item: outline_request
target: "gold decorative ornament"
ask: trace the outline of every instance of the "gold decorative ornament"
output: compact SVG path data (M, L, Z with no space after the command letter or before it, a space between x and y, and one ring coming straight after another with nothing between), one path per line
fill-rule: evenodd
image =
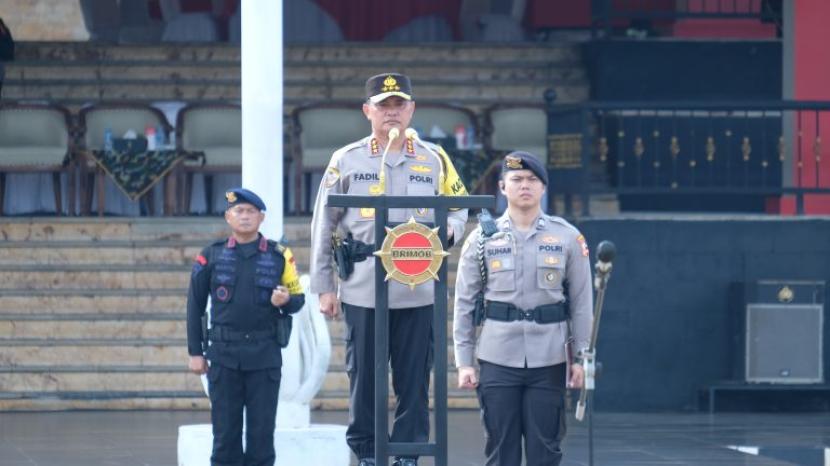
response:
M602 136L599 140L599 145L598 150L600 157L600 161L605 162L607 161L607 156L609 152L609 148L607 142L607 138Z
M227 201L230 203L236 203L238 199L236 193L232 191L228 191L225 196Z
M431 229L424 225L416 222L412 216L409 221L391 229L386 227L387 235L379 251L375 251L374 255L379 256L387 273L385 280L392 279L409 286L412 290L417 285L424 283L430 280L438 280L438 273L444 258L450 254L444 250L438 235L439 227Z
M641 158L644 152L644 146L643 141L641 137L636 137L635 140L634 146L633 151L634 149L634 154L637 158Z
M714 142L714 138L710 136L707 140L705 149L707 161L711 162L714 160L714 156L716 152L716 147Z
M793 301L794 297L794 292L789 286L785 285L778 292L777 297L780 303L788 303Z

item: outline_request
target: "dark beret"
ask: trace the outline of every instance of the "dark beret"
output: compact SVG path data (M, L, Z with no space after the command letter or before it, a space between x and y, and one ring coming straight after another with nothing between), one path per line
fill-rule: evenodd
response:
M238 204L249 203L261 211L265 211L266 207L261 198L250 190L241 187L228 190L225 194L225 197L228 203L227 208L230 208Z
M515 151L505 156L505 157L502 163L502 175L511 170L529 170L532 172L546 185L548 184L548 177L546 168L539 160L536 156L530 153L521 151Z

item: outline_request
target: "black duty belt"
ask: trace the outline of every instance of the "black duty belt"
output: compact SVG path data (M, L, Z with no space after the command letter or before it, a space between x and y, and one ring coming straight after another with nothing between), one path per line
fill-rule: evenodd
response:
M494 301L487 301L485 308L485 318L490 319L507 322L518 321L531 321L541 324L545 324L561 322L568 319L568 315L567 306L563 303L543 305L529 310L525 310L518 308L512 304Z
M208 329L208 337L211 341L218 342L228 342L251 341L270 339L276 338L276 329L272 328L264 330L258 330L244 331L234 330L224 326L217 326Z

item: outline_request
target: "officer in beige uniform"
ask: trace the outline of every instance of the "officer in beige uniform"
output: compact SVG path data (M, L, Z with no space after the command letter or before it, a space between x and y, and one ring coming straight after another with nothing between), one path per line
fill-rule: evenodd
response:
M466 195L466 191L446 153L436 145L422 142L407 129L415 109L409 79L404 75L388 73L369 78L366 83L366 101L363 106L364 113L371 124L372 135L335 151L320 186L313 214L311 237L311 292L319 293L321 312L332 318L338 315L338 298L342 305L347 326L346 366L350 381L350 419L346 440L362 466L374 465L374 355L375 261L370 252L375 251L374 210L369 208L326 208L329 194L433 196L437 195ZM429 281L412 289L400 283L389 281L389 344L393 383L397 404L391 437L392 442L427 442L429 433L428 400L429 373L432 365L433 284ZM391 224L402 223L412 218L421 223L435 222L432 209L391 209L388 216ZM448 213L448 238L462 238L467 218L466 209ZM398 466L416 465L416 458L398 458L394 464ZM335 278L335 259L340 283ZM332 246L333 234L335 238L335 257Z
M561 218L545 215L541 209L541 200L547 185L547 172L536 157L526 152L515 152L506 156L502 164L501 190L507 200L507 211L495 223L494 233L487 237L481 234L482 226L472 232L462 248L455 290L454 325L454 348L460 388L477 389L486 436L485 454L487 466L518 466L522 464L522 444L525 444L527 466L559 465L562 455L559 447L565 433L564 396L566 386L581 387L585 375L579 364L569 364L566 348L569 338L573 338L573 348L588 348L592 322L592 293L588 249L584 238L577 229ZM483 327L476 341L476 298L483 292ZM480 363L480 374L475 374L474 358Z

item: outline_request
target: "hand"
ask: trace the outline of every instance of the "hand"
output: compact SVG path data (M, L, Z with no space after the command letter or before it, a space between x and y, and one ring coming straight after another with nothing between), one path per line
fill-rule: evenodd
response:
M271 297L271 302L273 306L277 307L281 307L289 302L290 296L288 289L283 286L279 286L273 290Z
M478 385L478 380L475 368L468 366L463 366L458 368L458 387L464 389L475 389Z
M195 374L200 375L207 373L208 367L207 362L203 356L190 356L189 365L189 370Z
M338 316L339 312L339 304L337 298L336 293L332 292L325 293L321 293L319 296L319 300L320 310L325 316L329 318L334 319Z
M580 364L572 364L570 367L570 380L568 380L568 388L578 389L583 387L584 381L584 367Z

